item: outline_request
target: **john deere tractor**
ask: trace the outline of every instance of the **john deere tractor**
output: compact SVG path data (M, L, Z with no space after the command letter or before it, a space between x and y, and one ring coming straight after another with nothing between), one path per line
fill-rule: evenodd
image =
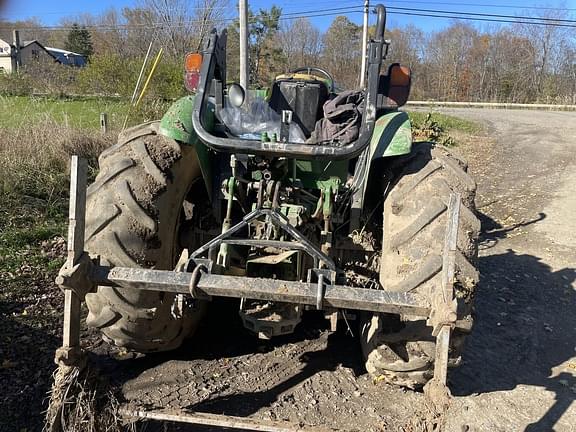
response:
M100 329L107 342L141 353L170 350L186 343L205 315L207 303L215 297L238 297L241 321L254 336L267 339L293 332L308 310L322 310L334 329L341 318L357 326L367 371L385 381L410 388L419 388L436 375L445 383L445 366L458 364L464 338L472 325L472 301L478 276L475 267L479 222L474 209L475 182L467 172L467 164L444 148L428 143L413 143L409 116L398 109L407 102L411 81L409 68L398 64L382 67L388 46L384 33L386 16L384 6L377 6L378 23L367 50L366 87L357 91L337 92L330 72L309 64L278 77L264 97L227 81L226 58L226 31L213 32L203 52L186 57L186 81L193 94L176 102L161 120L140 125L122 132L118 143L99 155L100 174L87 190L84 246L62 271L58 282L79 302L84 299L89 309L87 325ZM59 354L68 359L75 342L69 340Z

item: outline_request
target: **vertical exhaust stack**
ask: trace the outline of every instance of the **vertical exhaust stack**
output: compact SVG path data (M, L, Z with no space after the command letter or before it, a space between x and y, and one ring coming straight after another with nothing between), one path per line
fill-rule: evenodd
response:
M248 96L248 67L249 63L248 52L248 0L239 0L239 13L240 35L240 84L244 89Z
M369 6L369 0L364 0L364 11L362 43L361 60L360 84L360 88L364 88L366 79L366 68L367 52L368 30Z
M18 30L13 30L13 44L14 48L13 57L15 60L15 71L18 72L21 66L21 62L20 41L20 35Z

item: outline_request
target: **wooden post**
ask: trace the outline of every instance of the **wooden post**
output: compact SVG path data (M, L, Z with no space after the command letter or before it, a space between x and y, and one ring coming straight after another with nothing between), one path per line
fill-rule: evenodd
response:
M68 236L66 267L71 268L78 263L84 251L85 214L86 204L87 160L72 155L71 164L71 171ZM66 288L65 293L63 334L63 346L56 352L56 362L71 366L78 363L80 355L80 326L81 300L74 291Z
M15 72L19 72L21 67L21 54L20 39L20 35L18 30L13 30L13 39L14 51L13 55L14 59Z
M101 132L103 133L107 133L108 131L108 120L107 113L100 113L100 122Z

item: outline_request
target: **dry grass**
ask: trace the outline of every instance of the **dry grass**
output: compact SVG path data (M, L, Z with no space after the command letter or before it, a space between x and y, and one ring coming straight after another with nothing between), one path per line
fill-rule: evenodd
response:
M93 175L97 165L97 156L105 148L112 144L115 139L111 134L105 135L99 132L91 132L64 127L49 118L25 128L12 129L0 128L0 194L21 199L31 198L41 201L47 209L54 208L66 201L68 185L68 169L70 156L74 154L87 158Z
M120 419L117 415L119 404L107 381L102 378L102 374L89 366L81 370L77 367L59 366L54 375L54 382L50 396L50 401L46 416L46 421L43 432L119 432L123 430Z

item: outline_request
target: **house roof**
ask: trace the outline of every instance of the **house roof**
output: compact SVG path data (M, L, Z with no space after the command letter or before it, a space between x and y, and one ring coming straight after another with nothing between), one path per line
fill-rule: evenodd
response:
M20 44L20 49L26 48L27 47L33 44L37 44L40 48L47 52L47 54L54 58L55 61L60 61L56 56L45 48L41 43L36 40L30 40L26 41L21 41ZM8 42L4 41L8 44L13 45Z
M77 53L61 49L50 47L45 47L45 49L52 52L56 54L60 54L66 56L66 57L71 56L76 56L85 57L81 54Z
M20 49L23 49L33 44L37 44L40 48L47 52L56 61L61 63L74 65L79 66L86 64L86 56L81 54L66 50L52 47L46 47L36 40L29 40L25 41L20 41ZM9 42L3 41L9 44Z
M61 49L49 47L44 48L61 63L73 66L85 66L87 62L87 57L83 55L73 52Z

